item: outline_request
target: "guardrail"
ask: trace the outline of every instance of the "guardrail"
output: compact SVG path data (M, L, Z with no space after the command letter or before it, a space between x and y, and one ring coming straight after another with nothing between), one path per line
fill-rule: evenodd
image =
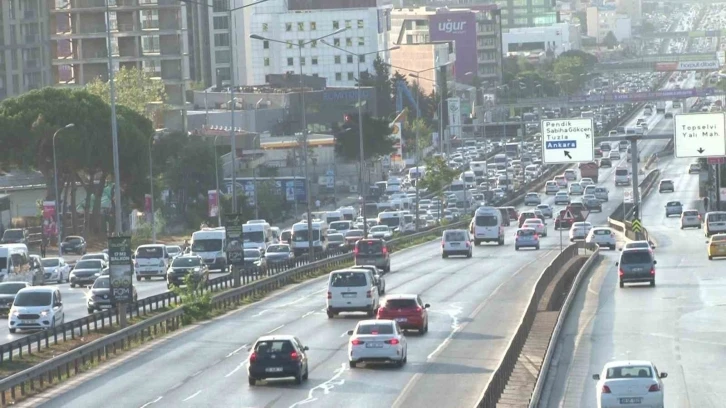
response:
M526 341L538 310L539 303L552 280L564 265L578 255L580 248L592 249L594 253L597 253L596 245L586 244L582 242L578 242L567 247L557 256L543 272L535 285L528 305L513 337L509 344L502 360L492 375L479 400L478 408L490 408L496 406L503 392Z
M635 240L637 238L631 227L631 223L628 219L632 216L632 209L625 213L624 212L624 205L621 203L608 218L608 224L611 228L620 232L624 233L627 238ZM643 198L649 195L658 180L660 173L660 169L655 169L648 173L648 174L639 185L642 190L641 203ZM644 226L643 231L644 239L650 241L650 238L647 230Z

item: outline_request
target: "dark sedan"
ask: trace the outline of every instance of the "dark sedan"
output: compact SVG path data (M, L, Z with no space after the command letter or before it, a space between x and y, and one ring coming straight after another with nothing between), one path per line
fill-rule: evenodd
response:
M345 238L342 234L338 233L334 233L332 234L328 234L327 238L328 240L328 249L335 249L344 248L345 246Z
M94 313L94 311L114 308L116 305L115 301L112 299L110 289L110 277L106 276L100 276L94 283L88 296L87 305L88 314ZM137 301L137 294L135 286L132 286L133 302Z
M70 286L73 288L78 285L93 284L97 278L105 274L108 274L108 270L103 263L103 261L93 259L95 260L84 260L78 261L70 275Z
M173 285L179 286L183 284L187 276L191 274L192 278L194 282L208 282L209 278L209 271L207 265L206 266L200 256L183 255L175 258L167 271L167 283L170 288Z
M268 264L272 263L285 262L294 258L293 252L288 244L275 244L268 246L265 252L265 257Z
M61 254L74 253L80 255L86 254L87 248L87 244L84 238L79 236L66 236L61 244Z
M0 285L0 313L4 315L7 314L13 303L16 295L18 291L24 288L32 286L27 282L2 282Z

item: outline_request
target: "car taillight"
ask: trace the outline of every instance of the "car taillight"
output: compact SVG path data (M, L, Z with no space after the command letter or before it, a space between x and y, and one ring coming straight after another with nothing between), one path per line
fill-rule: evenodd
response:
M466 241L468 242L465 243L467 248L471 247L470 246L470 242Z
M607 385L603 385L602 388L601 392L604 394L608 394L612 392L611 391L610 389Z
M655 383L657 384L653 384L650 386L648 391L651 392L656 392L660 391L660 387L659 384Z
M651 268L650 273L651 275L655 275L655 269L653 268Z
M366 293L366 297L369 298L373 297L372 296L371 292L369 289Z
M327 297L328 299L332 299L332 294L331 292L327 292Z
M377 312L380 316L381 315L385 314L386 310L386 308L384 307L380 307Z
M538 234L534 234L534 239L537 240L539 239L539 235Z
M364 342L358 339L353 339L352 341L351 339L351 344L355 346L364 344Z
M353 251L354 256L357 256L359 252L359 250L356 246Z
M399 340L397 339L390 339L385 341L386 344L395 345L399 344Z
M385 256L386 255L388 254L388 250L387 247L384 246L382 250L382 252Z
M249 360L249 362L252 363L256 362L257 356L258 355L254 352L250 355Z
M296 352L294 351L290 353L290 358L293 360L298 360L302 357Z
M621 278L624 274L624 271L621 269L619 269L619 275Z
M423 309L420 307L416 307L416 311L420 313L420 311L421 313Z

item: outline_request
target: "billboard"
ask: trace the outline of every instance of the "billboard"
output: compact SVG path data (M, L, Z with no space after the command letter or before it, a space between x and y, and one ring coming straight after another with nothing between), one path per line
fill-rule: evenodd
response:
M466 72L477 72L476 26L476 17L474 13L470 11L463 12L440 12L429 17L429 23L430 37L431 41L455 41L456 57L456 63L455 70L457 80L464 81Z
M711 60L695 61L664 62L655 63L655 71L685 71L708 70L718 70L720 67L719 61L715 59Z
M456 97L447 99L448 111L449 127L450 125L449 133L452 137L460 139L462 137L461 116L460 102L460 98Z
M114 301L121 303L133 301L133 265L132 260L131 237L122 237L108 237L108 244L109 268L111 296Z

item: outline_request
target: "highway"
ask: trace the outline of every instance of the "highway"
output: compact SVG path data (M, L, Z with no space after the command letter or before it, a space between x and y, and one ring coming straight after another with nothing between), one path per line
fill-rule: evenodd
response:
M28 406L58 407L75 405L92 406L103 400L125 407L220 406L254 406L297 407L306 405L338 407L345 406L415 406L430 404L440 407L473 406L499 362L524 310L534 283L544 268L559 251L559 235L554 232L549 221L549 237L544 238L541 251L514 251L512 238L516 226L508 227L505 247L486 245L475 248L473 258L441 259L438 241L393 254L392 273L386 276L388 293L418 293L430 305L430 332L423 336L409 335L409 363L402 369L366 366L352 370L347 365L347 332L362 315L351 315L328 320L324 314L326 282L321 278L286 289L262 301L169 338L125 360L112 369L102 368L80 381L59 388L41 398L28 401ZM246 379L247 348L260 336L271 333L296 334L310 349L310 380L300 386L287 382L273 381L249 388ZM622 188L612 187L615 166L600 172L600 183L611 190L610 201L604 204L603 213L590 214L589 221L601 226L622 198ZM651 132L666 131L671 121L656 114L649 119ZM644 142L640 150L643 158L661 149L667 141ZM543 202L552 204L553 197L542 194Z

